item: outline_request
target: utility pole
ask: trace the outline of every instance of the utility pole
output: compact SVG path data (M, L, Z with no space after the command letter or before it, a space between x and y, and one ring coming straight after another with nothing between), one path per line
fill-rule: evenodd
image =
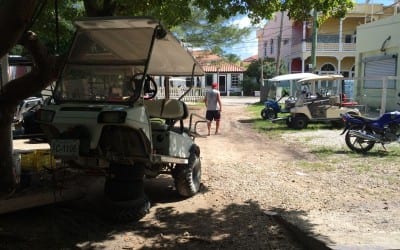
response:
M276 70L275 68L276 75L280 75L280 55L281 49L282 37L283 21L284 15L284 11L281 11L281 15L280 26L279 34L277 43L277 49L276 66Z
M312 73L315 73L316 69L316 62L317 64L316 57L317 38L318 26L318 19L317 21L318 16L317 11L314 7L313 12L313 23L312 42L312 46L311 57L312 69Z
M262 46L262 56L260 58L260 62L261 70L260 68L261 73L261 77L260 75L261 81L261 86L259 87L263 87L264 86L263 75L264 77L263 66L265 52L265 48L264 44L265 46L264 39L264 28L266 27L263 27L262 34L262 40L261 38Z

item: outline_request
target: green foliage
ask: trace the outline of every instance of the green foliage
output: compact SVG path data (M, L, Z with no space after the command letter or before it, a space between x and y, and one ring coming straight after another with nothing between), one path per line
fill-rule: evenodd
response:
M47 47L50 53L55 53L64 54L68 49L75 29L72 22L77 18L83 15L84 13L83 5L75 0L65 0L61 1L58 1L58 28L59 44L59 48L57 48L56 21L56 15L55 10L54 1L47 1L47 3L44 7L31 29L38 34L40 38Z
M263 78L265 79L269 79L277 75L276 70L276 64L275 59L271 58L265 58L263 61ZM249 77L250 78L255 78L260 84L261 80L261 60L257 60L252 62L251 62L246 71L245 72L245 76ZM279 74L286 74L288 71L287 67L282 62L280 65Z
M220 16L226 17L233 16L237 14L247 15L252 19L253 23L258 23L264 19L271 19L273 13L278 11L287 10L290 17L296 20L305 20L309 18L311 10L315 9L324 16L328 16L343 17L348 9L354 6L354 2L351 0L333 0L329 1L321 0L304 0L300 1L296 0L287 0L283 1L277 0L262 0L258 1L248 0L222 0L218 1L202 0L195 0L193 3L201 9L208 9L208 18L214 20Z
M239 56L235 54L226 54L222 56L228 61L228 62L236 64L240 62L240 60L241 60Z
M260 84L254 80L255 79L247 76L244 76L244 78L242 82L241 83L243 91L243 94L246 96L252 96L254 95L254 91L256 91L260 90Z
M68 49L74 29L72 22L78 17L86 15L93 16L115 15L124 16L151 16L160 20L168 29L172 29L180 38L194 46L199 46L221 52L221 47L228 47L240 42L243 37L249 35L250 31L248 28L241 28L227 23L228 19L239 14L249 16L255 24L262 20L271 18L274 12L287 9L291 18L298 20L304 20L310 17L310 11L314 8L318 10L320 14L320 19L329 16L343 16L347 10L353 6L353 2L349 0L317 1L312 0L260 1L244 0L246 1L232 0L211 1L207 0L81 0L57 1L59 14L59 48L56 48L56 29L54 1L48 1L32 28L48 47L50 52L64 53ZM273 64L265 64L266 79L273 73ZM227 57L231 60L234 59L228 55Z
M240 28L236 25L231 24L227 18L219 17L213 21L207 20L207 10L202 10L193 6L191 10L192 15L190 19L183 23L172 28L171 30L183 41L193 47L201 47L212 51L217 54L223 54L222 47L229 47L241 42L242 39L250 34L250 28Z

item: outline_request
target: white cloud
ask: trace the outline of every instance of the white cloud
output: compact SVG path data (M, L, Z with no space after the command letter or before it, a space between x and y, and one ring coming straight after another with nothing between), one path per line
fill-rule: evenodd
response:
M252 31L249 35L249 36L244 38L242 43L241 43L229 48L224 48L224 50L228 53L236 54L237 55L242 59L244 59L254 55L258 54L258 45L256 35L256 30L263 26L261 25L263 24L256 25L252 24L250 19L246 16L244 15L240 15L231 19L231 23L238 26L240 28L244 28L249 27L253 30Z

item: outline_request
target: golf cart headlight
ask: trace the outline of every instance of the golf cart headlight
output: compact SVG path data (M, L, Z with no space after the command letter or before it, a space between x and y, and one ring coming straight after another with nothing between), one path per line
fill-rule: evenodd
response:
M120 111L104 111L106 112L101 112L98 117L98 123L124 123L126 118L126 112Z
M52 122L55 114L55 111L49 110L39 109L36 114L36 120L42 122Z

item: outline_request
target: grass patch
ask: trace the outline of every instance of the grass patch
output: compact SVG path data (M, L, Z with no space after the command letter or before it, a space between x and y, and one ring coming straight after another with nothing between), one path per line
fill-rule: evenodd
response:
M306 129L301 130L297 130L292 128L288 128L284 119L279 121L273 122L269 120L263 120L261 116L261 111L264 107L263 103L258 102L247 106L248 111L253 114L254 120L253 125L256 130L260 132L264 132L270 137L280 136L280 134L285 133L294 133L298 131L310 131L324 129L332 129L332 125L329 123L309 123ZM282 118L287 117L290 113L279 113L277 118Z
M332 155L337 153L337 149L332 148L323 146L324 147L316 147L315 149L311 150L311 154L312 153L316 154L319 158L325 158Z
M354 166L351 167L359 174L364 173L371 171L371 165L369 164L358 164Z
M359 154L352 151L345 145L339 147L328 144L313 143L314 137L308 135L297 137L290 139L292 137L288 133L293 134L301 131L304 132L318 130L338 130L339 135L341 130L331 126L331 124L323 123L310 123L306 129L298 130L287 127L285 121L282 121L273 123L268 120L261 119L261 111L264 107L263 103L255 103L246 107L253 116L251 122L256 130L273 139L280 139L285 138L294 142L310 150L310 153L314 154L320 160L314 161L296 161L295 164L303 169L311 171L335 171L343 168L356 174L375 173L389 183L400 183L399 176L387 176L385 168L388 168L388 171L396 171L400 170L400 145L396 143L386 145L387 150L385 151L380 144L376 144L373 149L365 154ZM279 117L287 116L289 114L279 114ZM340 140L345 140L341 136ZM339 138L338 136L335 140Z

